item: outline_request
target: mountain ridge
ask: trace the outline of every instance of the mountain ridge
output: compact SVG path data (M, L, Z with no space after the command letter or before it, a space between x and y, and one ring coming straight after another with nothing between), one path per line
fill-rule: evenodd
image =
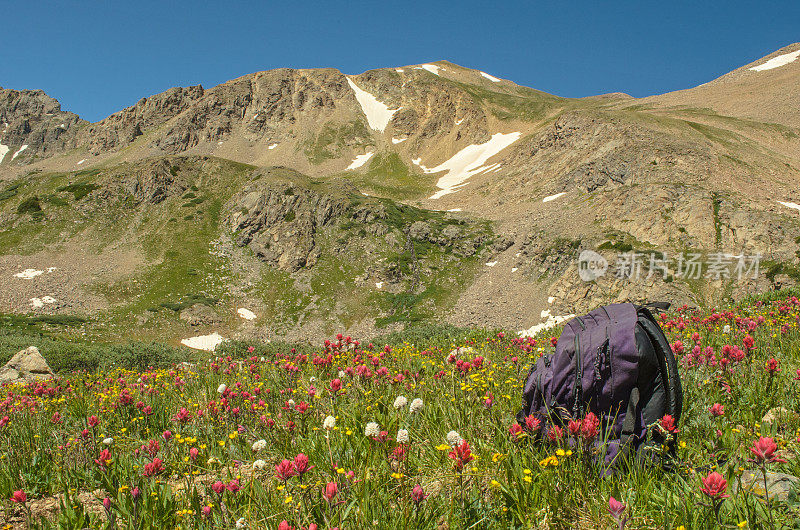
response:
M270 334L321 337L338 327L360 331L436 318L457 324L528 328L555 315L581 312L600 302L665 298L681 303L709 303L799 281L800 223L794 204L800 204L800 116L784 111L777 122L771 117L789 104L781 89L800 79L800 60L762 71L748 70L800 48L796 43L738 69L729 81L644 99L614 93L578 99L555 96L445 61L371 70L350 76L333 69L278 69L244 75L211 88L179 87L151 96L94 123L85 122L40 91L0 91L0 123L8 122L0 139L9 152L0 161L0 219L7 293L0 301L4 311L99 312L108 323L131 318L153 327L153 333L187 333L189 328L169 318L157 326L146 307L127 293L136 285L169 282L190 294L219 300L221 316L202 330L255 334L250 323L238 321L230 303L254 308ZM766 274L745 282L707 278L687 282L674 275L629 279L607 276L583 283L575 259L582 250L593 250L613 263L617 252L763 254ZM12 272L51 259L68 264L77 247L118 265L118 275L86 262L54 289L84 294L88 301L32 308L25 300L45 296L13 278ZM173 304L164 288L152 286L141 294L151 304ZM777 86L760 93L759 113L754 118L748 84ZM188 247L170 246L162 231L181 233ZM130 268L115 256L130 256ZM311 212L329 211L322 221Z

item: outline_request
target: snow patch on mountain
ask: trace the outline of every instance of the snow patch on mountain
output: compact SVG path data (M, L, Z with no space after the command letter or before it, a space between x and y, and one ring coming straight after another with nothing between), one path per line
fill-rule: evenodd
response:
M379 101L376 97L360 88L348 77L347 81L354 92L355 96L363 111L371 128L380 132L383 132L395 113L403 107L395 109L389 109L388 106Z
M31 307L34 309L38 309L44 307L45 304L54 304L56 301L56 299L49 295L40 298L36 297L30 299Z
M403 142L407 140L409 138L392 138L392 143L394 144L398 144Z
M800 50L799 50L777 56L760 65L748 69L752 71L763 71L772 69L792 63L800 57Z
M490 140L482 144L474 144L466 147L438 166L428 168L421 164L421 159L412 160L412 162L421 167L425 173L435 173L446 171L445 175L438 180L437 186L440 190L429 198L436 199L456 191L465 185L467 180L474 175L486 171L489 167L482 165L488 160L520 138L521 132L514 132L510 133L495 133Z
M24 151L28 148L28 145L26 144L24 145L22 145L19 150L14 153L12 157L12 161Z
M357 169L365 164L375 153L370 151L362 155L357 155L352 162L346 169L347 170Z
M789 208L796 209L800 212L800 204L790 202L776 201L780 204L784 206Z
M31 280L36 277L43 274L44 271L31 268L29 268L15 274L15 277L28 280Z
M278 145L278 143L273 143L268 146L269 151L275 149Z
M546 320L525 330L521 330L518 334L522 337L534 337L540 332L554 327L576 316L575 314L565 315L552 315L550 309L541 311L541 318Z
M432 73L438 76L439 75L439 70L441 69L438 65L430 64L424 64L417 68L419 68L423 69Z
M0 144L0 163L2 163L2 162L9 150L9 147L4 145Z
M197 336L181 340L181 344L182 344L190 348L208 351L214 351L216 347L227 339L223 338L219 333L215 332L209 335Z
M253 320L257 318L257 315L252 311L246 308L238 308L237 310L237 314L242 318L246 320Z
M480 75L493 82L499 82L502 80L482 71L479 71Z
M557 199L566 194L566 192L561 192L556 194L545 197L542 200L543 204L554 200Z

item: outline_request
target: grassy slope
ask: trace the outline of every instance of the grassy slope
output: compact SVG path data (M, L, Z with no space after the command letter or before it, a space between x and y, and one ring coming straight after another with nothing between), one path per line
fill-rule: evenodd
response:
M14 221L0 233L0 250L24 254L63 248L71 240L79 240L85 250L98 254L113 246L142 248L147 264L112 284L97 282L90 288L110 301L111 310L93 315L82 331L98 340L173 339L189 331L171 308L198 297L217 299L220 314L232 313L233 302L228 286L245 284L242 274L225 258L211 251L215 241L226 232L222 226L223 206L252 178L265 178L265 183L289 181L319 192L339 194L336 183L315 182L288 170L275 170L256 176L252 167L218 159L173 158L175 174L188 189L156 205L136 203L123 192L106 193L135 172L137 167L122 166L72 173L34 175L12 185L5 200L0 189L0 211ZM425 280L420 293L398 305L393 295L376 291L374 285L355 286L353 281L371 266L409 258L378 237L372 236L355 223L340 223L321 230L316 239L322 253L319 262L309 270L294 276L263 264L247 249L242 250L248 267L254 268L258 279L246 294L262 302L266 312L258 321L278 330L286 330L315 319L326 320L326 332L334 332L369 317L384 316L400 322L429 318L437 311L453 303L475 269L476 257L461 259L462 274L450 279L447 263L453 260L446 250L433 244L417 250L417 255L432 272ZM426 211L382 199L390 217L384 223L402 239L402 231L415 221L426 220L437 230L455 221L445 220L445 213ZM385 180L387 192L394 189L402 196L415 186L413 177L394 154L368 167L368 176L362 183ZM18 205L37 197L42 212L17 214ZM490 234L489 224L477 223L471 232ZM349 198L354 207L365 201L380 201L358 195ZM236 316L224 318L222 329L238 325ZM373 249L370 264L360 250L366 246ZM403 291L411 288L407 281L398 287Z

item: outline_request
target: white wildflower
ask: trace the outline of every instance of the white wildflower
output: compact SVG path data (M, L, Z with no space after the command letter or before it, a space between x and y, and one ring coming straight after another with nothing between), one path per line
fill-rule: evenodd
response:
M370 422L366 425L364 433L366 437L374 437L379 435L380 429L378 423L374 422Z
M253 462L253 469L256 470L260 470L258 471L265 469L266 465L266 461L260 459Z
M259 452L265 449L267 445L267 444L266 440L262 439L260 439L252 444L252 450L255 452Z
M105 445L109 445L113 444L114 440L112 439L114 438L108 437L103 440L103 444Z
M236 521L236 528L239 529L246 528L246 526L247 526L244 518L242 517Z
M409 434L407 430L405 429L399 429L397 435L397 443L408 443L409 441Z
M422 410L422 409L424 405L423 400L420 398L416 398L411 402L410 407L410 411L412 414L417 413Z
M723 333L728 334L731 332L731 326L726 324L723 329Z
M316 377L312 376L309 380L311 384L315 383L316 381Z
M399 409L405 407L407 403L407 398L401 395L395 399L393 407L394 406L395 409Z
M226 391L227 387L226 384L223 383L219 385L219 386L217 389L217 393L222 394Z
M463 440L459 433L453 430L449 432L446 436L447 442L453 447L460 445Z
M334 429L336 423L336 419L332 416L328 415L325 419L323 425L324 429L329 431Z
M288 406L293 407L295 406L295 401L293 399L289 399L287 403Z
M343 379L344 378L346 374L343 370L339 370L338 373L338 377L339 379Z

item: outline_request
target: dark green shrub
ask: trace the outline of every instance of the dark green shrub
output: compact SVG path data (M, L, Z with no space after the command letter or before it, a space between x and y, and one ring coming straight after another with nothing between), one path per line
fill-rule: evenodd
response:
M17 208L17 213L21 215L27 214L31 214L32 216L36 216L42 214L42 209L38 197L34 196L28 198L21 202Z
M67 192L72 193L75 200L77 201L82 199L94 190L99 188L98 184L90 183L74 183L76 184L71 184L58 188L58 191L63 192Z
M179 302L162 302L160 306L177 312L197 304L202 304L211 307L215 306L219 301L219 299L197 294L188 294ZM192 272L194 269L190 269Z
M102 361L103 366L108 366L115 365L135 369L144 370L150 367L165 367L181 361L185 356L180 355L179 351L163 344L151 342L147 343L141 342L127 343L129 344L114 345L110 347L109 356Z

